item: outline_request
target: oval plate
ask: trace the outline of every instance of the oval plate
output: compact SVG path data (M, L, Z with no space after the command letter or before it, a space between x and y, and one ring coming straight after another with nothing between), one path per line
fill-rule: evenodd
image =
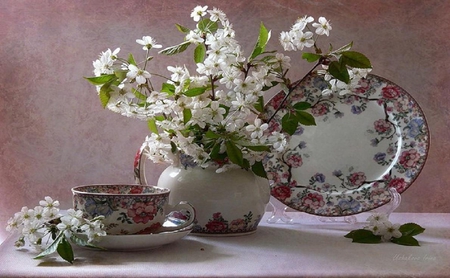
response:
M350 94L342 96L337 95L323 96L321 92L327 85L322 76L314 75L308 76L292 93L288 100L290 105L303 101L312 104L311 112L315 118L317 126L300 126L289 139L289 147L281 154L269 154L265 159L264 163L271 185L271 195L289 207L299 211L321 216L345 216L372 210L389 202L391 197L388 188L393 187L400 193L404 192L419 175L425 163L429 147L429 133L425 117L417 102L401 87L383 78L371 74L360 82L360 87ZM279 106L286 93L280 92L265 105L265 118L270 117ZM268 126L270 130L280 130L282 117L288 112L288 108L282 108Z

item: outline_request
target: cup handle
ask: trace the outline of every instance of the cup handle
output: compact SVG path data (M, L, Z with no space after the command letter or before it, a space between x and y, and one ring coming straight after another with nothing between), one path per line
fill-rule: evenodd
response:
M163 225L162 229L163 233L165 231L172 231L181 229L189 226L194 222L196 218L196 214L195 209L192 205L185 201L181 201L180 203L174 206L169 206L168 208L170 212L166 215L166 219L165 223L171 222L171 226L165 226ZM180 221L175 217L173 218L176 220L170 220L171 216L170 215L174 212L179 212L185 210L187 213L188 220L182 221L182 223L176 223Z
M145 156L143 155L144 153L145 148L147 148L146 146L142 146L137 153L135 157L134 164L134 175L135 183L143 185L147 185L147 181L145 173L145 161L147 160Z

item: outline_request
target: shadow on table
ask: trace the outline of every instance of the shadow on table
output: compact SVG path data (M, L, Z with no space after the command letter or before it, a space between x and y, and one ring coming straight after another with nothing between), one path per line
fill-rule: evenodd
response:
M75 257L74 265L125 265L140 262L148 263L155 262L164 262L165 264L176 263L205 262L213 260L218 260L227 256L219 251L214 245L195 240L195 237L185 237L179 241L153 249L136 251L115 251L88 249L77 246L73 246ZM37 266L48 267L56 267L73 266L55 255L52 257L43 258Z

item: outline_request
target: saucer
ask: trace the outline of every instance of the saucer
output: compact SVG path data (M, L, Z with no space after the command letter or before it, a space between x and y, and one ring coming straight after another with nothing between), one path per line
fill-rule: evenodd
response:
M172 231L164 231L159 233L149 234L121 235L108 235L101 237L100 241L95 243L96 246L106 249L106 251L137 251L153 249L160 247L164 245L172 243L184 237L190 233L193 228L193 224L181 229ZM96 250L97 249L88 248L92 250Z

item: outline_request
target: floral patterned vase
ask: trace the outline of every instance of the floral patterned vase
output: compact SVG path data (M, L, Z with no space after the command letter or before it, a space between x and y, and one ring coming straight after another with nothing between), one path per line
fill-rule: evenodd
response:
M214 166L204 169L200 167L186 167L180 164L167 167L162 173L158 180L157 186L171 189L169 204L176 204L182 201L186 201L193 205L196 211L196 223L191 234L203 236L234 236L250 234L255 232L264 212L270 197L270 189L268 181L255 175L250 171L239 169L231 169L222 173L216 173ZM135 165L136 181L146 183L145 179L144 162L147 158L141 158Z

